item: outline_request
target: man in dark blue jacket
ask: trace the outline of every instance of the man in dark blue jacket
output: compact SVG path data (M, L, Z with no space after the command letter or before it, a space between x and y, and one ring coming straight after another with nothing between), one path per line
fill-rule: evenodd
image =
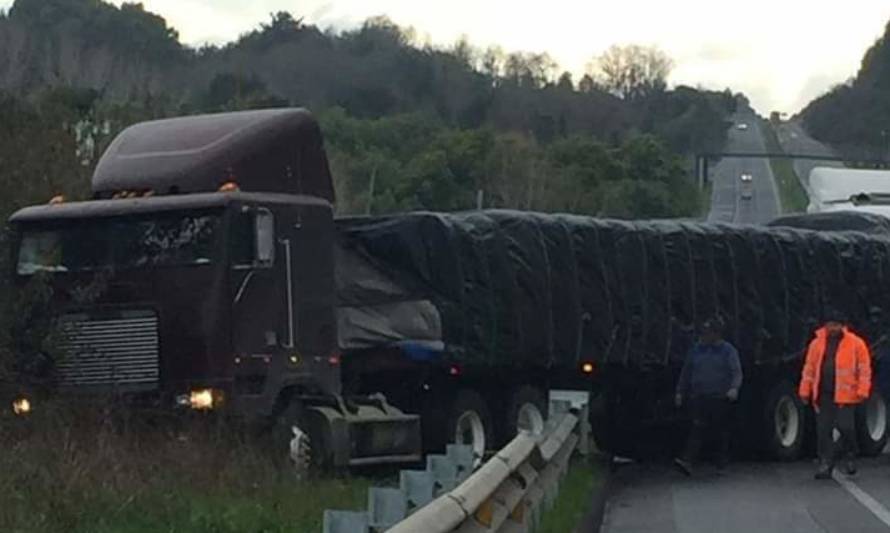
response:
M717 316L703 323L700 341L693 346L684 363L676 391L675 402L677 406L688 405L692 415L692 425L683 455L675 460L675 465L687 475L691 475L694 463L698 457L706 431L718 439L717 469L723 470L728 463L729 455L731 406L737 400L743 377L737 349L723 338L723 321Z

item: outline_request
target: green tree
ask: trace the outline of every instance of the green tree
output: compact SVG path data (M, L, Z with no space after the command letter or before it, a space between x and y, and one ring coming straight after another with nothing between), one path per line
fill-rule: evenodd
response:
M636 218L659 218L676 216L676 212L672 208L671 193L664 184L649 182L641 180L620 180L604 189L601 214L608 217L631 219Z
M242 47L251 49L258 52L262 52L279 45L299 40L304 30L302 18L296 19L289 12L279 11L271 15L271 20L267 23L263 23L258 30L252 31L241 37L239 42Z
M179 34L161 17L145 10L141 3L123 3L120 8L100 0L16 0L9 12L9 19L34 29L36 38L47 38L58 28L79 28L79 35L91 46L110 46L118 53L135 54L152 61L179 62L188 58L188 53L179 41Z
M566 71L561 74L558 80L556 85L559 89L569 91L574 91L575 87L571 73Z
M211 81L205 93L199 100L199 110L206 112L217 112L235 110L285 107L289 104L285 99L271 94L262 80L255 76L244 77L229 73L222 73L216 75Z
M622 46L614 45L608 49L593 62L596 74L601 78L604 86L610 91L620 96L626 100L633 100L648 97L654 93L664 91L667 86L667 79L673 66L673 62L667 54L655 47L646 47L634 44Z

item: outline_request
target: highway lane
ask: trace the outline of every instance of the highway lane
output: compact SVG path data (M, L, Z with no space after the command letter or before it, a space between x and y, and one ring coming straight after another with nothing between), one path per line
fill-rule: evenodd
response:
M711 207L708 220L714 222L730 222L748 224L765 224L780 214L778 194L773 175L767 159L739 158L728 157L723 159L710 170L710 177L713 185ZM766 152L765 144L761 130L761 120L751 109L743 109L733 116L734 125L729 131L726 151L751 152ZM741 195L740 178L741 174L750 174L753 178L753 196L749 199L743 199ZM738 124L746 124L748 128L743 130L738 128Z
M810 460L792 463L748 462L733 465L726 476L718 476L711 467L701 466L694 478L687 478L665 463L644 463L621 466L614 474L601 533L752 533L807 533L890 532L890 456L876 459L860 461L860 475L851 481L839 476L842 482L813 480L815 466ZM779 215L780 207L775 181L767 159L724 158L712 171L713 189L710 221L762 224ZM733 117L735 124L744 123L749 126L745 131L735 127L730 131L727 151L765 152L760 120L751 110L744 110ZM790 125L796 129L786 129L787 151L824 154L828 148L817 146L798 126ZM754 177L754 197L750 200L741 200L739 176L747 172ZM807 176L814 162L802 160L795 162L796 172Z
M809 136L798 120L782 123L777 129L777 137L782 148L786 153L803 154L821 156L836 156L832 149ZM843 163L836 161L825 161L805 159L794 159L793 167L805 190L809 191L809 173L815 166L830 167L844 167Z
M840 474L837 481L817 481L813 479L814 465L808 461L792 463L745 463L733 465L725 476L719 476L711 469L702 467L696 477L688 478L664 464L634 464L620 467L613 475L611 491L601 533L796 533L852 533L890 532L887 509L890 505L890 464L886 457L861 461L859 474L849 482Z

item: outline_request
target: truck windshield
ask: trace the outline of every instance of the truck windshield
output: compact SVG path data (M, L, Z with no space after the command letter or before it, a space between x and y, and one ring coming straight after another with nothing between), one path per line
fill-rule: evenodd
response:
M209 264L213 256L214 245L221 220L218 214L186 215L179 213L147 217L107 218L58 222L23 227L16 272L20 275L28 275L40 272L72 272L111 268L129 268Z

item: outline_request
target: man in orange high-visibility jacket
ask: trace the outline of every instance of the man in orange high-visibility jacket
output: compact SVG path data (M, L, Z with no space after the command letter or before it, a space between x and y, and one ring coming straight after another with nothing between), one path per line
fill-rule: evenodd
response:
M804 403L812 403L817 416L818 453L820 463L816 479L830 479L834 467L835 451L833 432L836 427L841 435L841 442L846 458L845 470L848 475L856 474L855 458L857 451L854 416L856 405L866 400L871 393L871 357L865 341L845 327L843 316L836 312L829 312L823 327L817 330L808 350L799 388L799 394Z

